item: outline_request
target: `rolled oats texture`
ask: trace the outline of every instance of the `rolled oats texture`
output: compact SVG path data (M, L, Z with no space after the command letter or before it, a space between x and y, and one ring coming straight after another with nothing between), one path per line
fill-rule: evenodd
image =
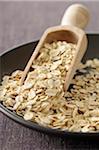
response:
M20 87L19 82L23 72L24 71L18 70L14 72L8 76L4 76L2 83L0 87L0 101L9 109L16 111L17 114L21 116L26 120L30 120L39 124L45 127L49 127L55 129L66 130L74 132L99 132L99 59L96 58L92 60L88 60L85 65L81 63L79 66L79 70L75 76L71 83L72 87L70 90L64 93L63 87L65 76L68 70L76 50L76 45L71 43L67 43L64 41L56 41L52 43L45 43L41 49L39 54L35 60L32 65L31 71L29 72L24 84ZM80 76L79 74L78 72L80 72Z

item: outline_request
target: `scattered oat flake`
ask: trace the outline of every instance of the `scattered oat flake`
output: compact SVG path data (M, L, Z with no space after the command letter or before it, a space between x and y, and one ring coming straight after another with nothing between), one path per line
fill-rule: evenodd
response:
M51 96L55 96L57 93L58 92L57 89L47 89L45 92L46 95Z
M34 116L32 112L26 112L24 115L24 119L27 120L31 120L33 117Z

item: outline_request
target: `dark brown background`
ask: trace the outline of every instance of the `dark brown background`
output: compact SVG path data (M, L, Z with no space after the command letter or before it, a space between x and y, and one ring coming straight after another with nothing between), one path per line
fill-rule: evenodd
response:
M18 45L39 39L42 34L46 28L52 26L60 24L62 16L66 8L71 4L76 2L78 1L72 0L73 1L66 0L68 1L55 2L57 1L33 2L35 1L27 2L6 2L0 1L0 54L4 53L4 52L13 47L15 47ZM87 140L85 142L84 139L80 140L69 139L67 138L63 139L59 137L55 136L55 137L43 134L27 128L20 125L11 120L1 113L0 114L0 150L65 150L65 149L69 150L80 149L78 150L89 149L98 150L99 148L97 143L93 141L93 142ZM91 19L90 23L86 29L87 34L88 33L99 33L99 1L89 0L91 1L83 0L79 2L86 4L90 10L91 15Z

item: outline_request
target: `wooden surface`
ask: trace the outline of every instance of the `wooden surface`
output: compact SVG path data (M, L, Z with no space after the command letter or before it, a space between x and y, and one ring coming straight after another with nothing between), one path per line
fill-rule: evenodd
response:
M43 3L37 2L0 2L0 53L2 53L7 50L18 45L32 41L39 38L45 29L50 26L54 25L58 25L60 22L60 20L65 9L71 2L65 3L67 2L41 2ZM55 136L44 134L27 128L13 121L0 112L0 150L75 150L85 150L83 149L89 150L93 149L94 150L98 150L99 148L99 144L95 141L91 141L87 139L86 138L86 142L84 139L80 140L72 139L65 138L65 139ZM98 1L96 2L84 2L87 6L91 8L91 12L93 12L95 17L92 20L92 24L87 28L87 32L95 32L97 33L99 29L99 19L97 19L99 11L99 3ZM39 11L36 10L38 9Z

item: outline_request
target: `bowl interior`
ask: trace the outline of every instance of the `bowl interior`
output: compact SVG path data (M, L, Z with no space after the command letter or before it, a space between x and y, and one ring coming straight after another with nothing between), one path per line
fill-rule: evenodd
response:
M3 76L11 73L16 70L20 69L23 70L29 59L38 42L39 41L35 41L18 47L13 49L10 51L6 53L1 56L0 57L0 79L1 81ZM13 112L12 112L6 108L6 107L1 104L0 103L1 111L4 113L9 117L20 123L21 123L26 126L40 131L54 133L58 133L62 135L64 134L66 135L71 134L78 135L78 133L73 133L65 132L65 133L61 131L42 127L38 125L35 123L29 122L31 121L26 121L21 117L17 115ZM88 41L89 41L88 45L88 49L85 55L84 56L82 61L84 62L88 59L97 58L99 58L99 35L91 34L89 35L88 36ZM82 135L84 135L83 133ZM89 135L91 135L90 133Z

